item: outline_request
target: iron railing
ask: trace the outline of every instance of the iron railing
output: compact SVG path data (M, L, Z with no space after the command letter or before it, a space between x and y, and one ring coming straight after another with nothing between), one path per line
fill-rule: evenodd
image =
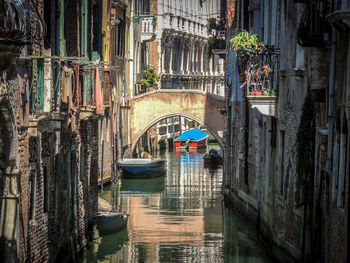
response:
M237 54L238 62L238 66L240 70L240 81L246 89L246 94L249 96L276 96L278 91L277 86L277 75L276 68L278 57L278 50L273 48L267 48L266 51L257 53L247 54Z
M42 40L46 33L46 25L43 19L39 13L36 6L34 6L25 0L2 0L0 3L0 40L19 42L26 43L30 43L37 42Z

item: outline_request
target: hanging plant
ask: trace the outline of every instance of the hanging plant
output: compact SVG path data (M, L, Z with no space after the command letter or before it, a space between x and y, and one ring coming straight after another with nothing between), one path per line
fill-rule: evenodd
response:
M240 53L245 54L260 53L266 50L266 48L263 42L259 41L258 37L254 34L250 34L250 33L244 30L242 31L237 33L230 41L231 44L234 51L239 54Z
M296 161L297 183L298 188L301 190L301 197L299 201L295 206L300 207L312 203L312 193L314 180L313 176L314 172L314 165L315 161L314 150L314 104L308 96L306 96L302 109L301 121L298 128L296 140Z
M212 30L217 28L217 26L216 19L214 18L209 18L207 24L207 32L209 36L212 32Z

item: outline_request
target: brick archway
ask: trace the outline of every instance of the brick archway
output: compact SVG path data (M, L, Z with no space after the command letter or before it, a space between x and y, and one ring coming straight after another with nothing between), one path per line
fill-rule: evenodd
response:
M133 150L139 138L152 126L163 119L175 116L182 116L193 120L204 126L217 140L222 148L223 145L224 116L220 113L219 109L225 108L225 102L224 97L211 94L195 90L181 90L162 89L140 95L132 99L130 105L130 133L132 149Z

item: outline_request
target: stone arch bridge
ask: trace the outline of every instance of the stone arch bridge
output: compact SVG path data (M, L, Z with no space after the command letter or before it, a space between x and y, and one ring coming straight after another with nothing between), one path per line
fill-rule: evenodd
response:
M132 150L133 152L138 141L145 132L158 122L169 117L182 116L195 121L208 130L216 139L223 149L224 116L219 110L225 108L225 101L224 97L196 90L170 89L159 89L154 91L134 97L130 102L130 126Z

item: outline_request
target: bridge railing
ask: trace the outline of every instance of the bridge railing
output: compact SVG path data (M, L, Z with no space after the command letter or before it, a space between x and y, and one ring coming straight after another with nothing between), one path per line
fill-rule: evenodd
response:
M223 75L211 76L196 76L192 78L190 77L183 80L179 79L182 77L174 78L162 78L162 74L160 80L156 89L170 90L185 90L183 91L189 90L198 91L224 97L225 93L224 77ZM136 82L133 88L133 95L136 96L144 94L155 90L155 88L149 87L149 88L144 85L142 86L140 82L140 76L135 76Z

